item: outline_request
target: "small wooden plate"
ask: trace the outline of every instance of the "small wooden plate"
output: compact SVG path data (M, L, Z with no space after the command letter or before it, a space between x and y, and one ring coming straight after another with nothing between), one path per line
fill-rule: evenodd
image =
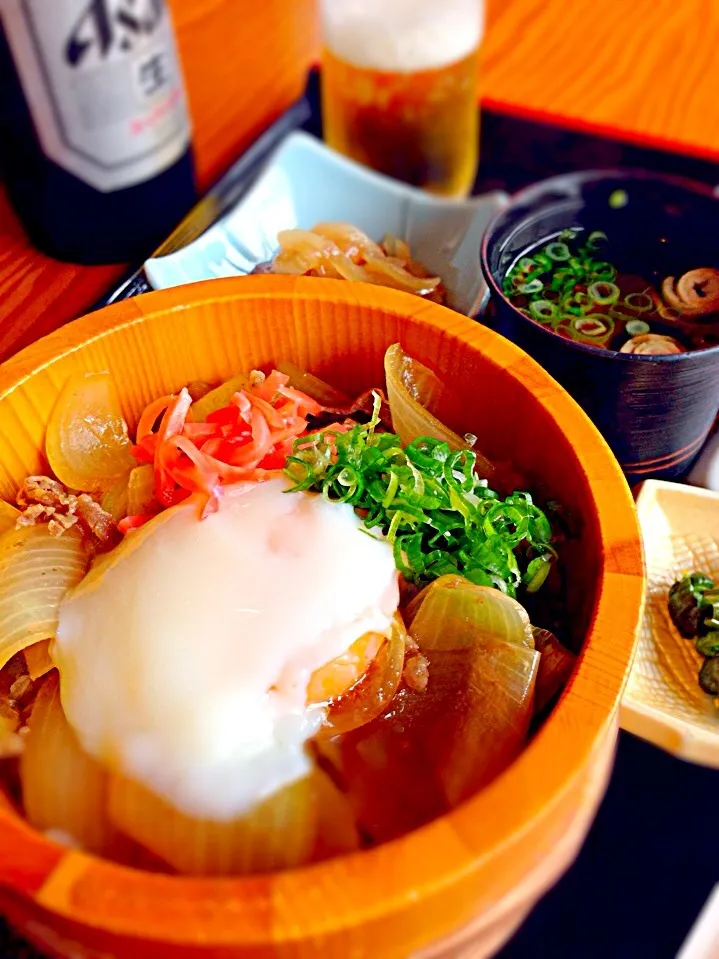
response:
M669 587L685 572L701 570L719 582L719 493L669 482L648 480L642 486L637 499L637 508L644 541L647 571L647 599L636 658L621 706L621 727L685 760L719 768L719 707L714 699L700 689L697 678L703 659L695 650L693 642L682 637L670 619L667 603Z

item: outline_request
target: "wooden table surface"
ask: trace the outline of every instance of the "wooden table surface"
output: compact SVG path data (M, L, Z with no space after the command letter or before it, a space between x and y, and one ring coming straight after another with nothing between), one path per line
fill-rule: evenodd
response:
M561 0L490 0L480 88L484 102L491 106L697 154L719 158L719 4L714 0ZM205 188L270 121L301 93L307 68L316 58L319 49L314 0L171 0L192 112L199 185ZM29 246L0 189L0 359L86 310L122 271L122 267L78 267L47 260Z

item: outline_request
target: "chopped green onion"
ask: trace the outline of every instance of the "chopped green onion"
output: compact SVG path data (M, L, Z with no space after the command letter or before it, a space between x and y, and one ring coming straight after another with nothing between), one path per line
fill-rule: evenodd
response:
M553 262L549 256L544 252L540 252L535 255L535 259L536 263L540 265L545 271L550 271L553 267Z
M377 411L370 422L339 433L332 428L296 440L285 471L294 482L293 490L315 490L331 501L350 503L363 517L365 531L382 531L392 546L396 566L408 581L420 586L447 572L456 572L477 583L493 586L514 597L521 583L534 592L545 579L555 553L551 545L552 533L548 518L526 493L515 492L504 500L475 475L476 454L469 450L451 451L447 444L433 438L418 438L402 450L398 435L377 432Z
M561 302L561 307L564 312L579 315L590 312L593 306L593 302L586 292L577 291L563 298Z
M649 333L651 328L649 324L642 320L636 319L632 319L626 323L626 331L632 336L644 335L644 334Z
M546 580L551 569L551 555L542 555L532 560L529 564L525 573L522 578L528 592L533 593L539 590Z
M599 305L610 305L614 303L618 300L620 293L619 287L615 284L607 281L597 281L588 286L588 295Z
M612 332L613 328L613 323L606 314L592 313L575 319L573 326L575 330L585 336L594 337L600 337Z
M608 236L602 231L594 231L588 235L586 243L587 247L591 250L595 250L600 246L602 242L608 242Z
M525 294L531 294L540 292L544 288L544 284L538 278L534 278L518 287L518 292Z
M569 248L566 243L559 241L551 242L544 248L547 255L551 260L559 262L569 260L571 253Z
M592 261L590 270L592 278L610 281L615 277L617 272L615 267L610 263L603 261Z
M626 190L618 189L613 191L608 200L609 206L614 209L624 208L628 204L629 200Z
M654 306L654 301L652 297L646 292L640 292L628 294L623 301L626 306L631 310L638 313L650 311Z
M532 316L539 320L545 321L554 318L558 313L557 306L547 299L533 301L530 305L529 309Z
M532 257L523 257L518 261L517 268L524 273L528 273L536 270L540 267Z

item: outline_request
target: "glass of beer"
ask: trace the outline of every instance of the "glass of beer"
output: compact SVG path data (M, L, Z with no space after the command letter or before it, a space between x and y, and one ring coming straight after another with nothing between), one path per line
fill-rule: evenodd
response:
M479 117L478 102L478 59L484 24L483 0L321 0L324 47L322 85L324 136L328 145L349 157L383 173L440 195L467 196L474 180L478 158Z

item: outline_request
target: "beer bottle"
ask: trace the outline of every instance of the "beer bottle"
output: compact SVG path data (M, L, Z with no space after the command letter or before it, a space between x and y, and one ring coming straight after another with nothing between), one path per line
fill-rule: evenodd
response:
M184 88L166 0L0 0L0 163L8 194L33 243L51 257L84 264L138 261L150 253L191 207L195 194L189 123Z

